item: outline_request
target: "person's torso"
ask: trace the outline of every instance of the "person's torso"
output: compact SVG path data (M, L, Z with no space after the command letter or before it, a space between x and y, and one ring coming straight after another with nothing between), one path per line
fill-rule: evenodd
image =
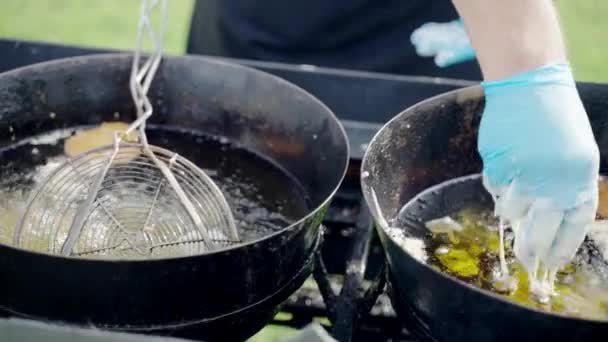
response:
M456 19L458 16L450 0L352 0L346 1L314 0L200 0L196 4L189 45L189 52L242 58L363 70L420 75L467 78L474 79L479 77L477 67L471 62L445 69L436 68L431 58L417 56L409 38L414 29L429 21L444 22Z

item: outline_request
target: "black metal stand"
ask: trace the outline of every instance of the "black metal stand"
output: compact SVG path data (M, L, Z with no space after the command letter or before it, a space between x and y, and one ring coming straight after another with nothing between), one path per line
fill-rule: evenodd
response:
M373 224L371 216L365 206L361 206L361 210L355 226L356 230L353 239L352 249L346 263L346 272L340 295L335 294L330 287L323 289L329 285L325 280L327 276L321 254L317 255L316 265L318 270L314 274L317 282L322 290L327 306L331 308L330 315L333 325L331 331L333 336L340 341L350 341L352 337L354 326L361 315L367 314L384 288L384 278L381 274L375 279L368 290L364 289L365 272L373 230Z

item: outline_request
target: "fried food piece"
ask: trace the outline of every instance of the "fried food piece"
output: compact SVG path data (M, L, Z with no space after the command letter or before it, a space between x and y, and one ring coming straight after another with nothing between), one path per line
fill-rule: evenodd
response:
M80 132L65 141L64 150L65 154L69 157L74 157L74 156L99 147L113 144L114 132L118 131L120 132L125 131L130 124L122 122L103 122L100 126ZM123 137L124 141L133 142L137 142L137 132L133 132L126 137Z

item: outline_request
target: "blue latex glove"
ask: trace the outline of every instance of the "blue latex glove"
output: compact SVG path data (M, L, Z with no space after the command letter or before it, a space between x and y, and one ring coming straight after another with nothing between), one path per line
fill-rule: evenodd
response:
M472 48L461 18L450 22L440 23L433 22L422 25L413 32L410 39L415 48L418 55L425 57L434 57L435 64L440 67L447 67L459 63L474 59L475 55L474 49Z
M552 272L548 275L551 284L556 271L571 259L584 239L589 225L593 222L598 204L599 152L587 115L579 97L570 68L567 64L553 63L500 81L481 83L487 99L480 126L478 148L484 164L483 171L485 187L495 196L495 210L497 215L511 222L515 229L515 254L532 275L536 275L538 263L542 262Z

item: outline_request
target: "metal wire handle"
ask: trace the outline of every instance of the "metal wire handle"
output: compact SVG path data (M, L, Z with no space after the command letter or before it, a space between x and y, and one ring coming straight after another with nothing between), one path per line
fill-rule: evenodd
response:
M114 150L96 181L90 188L86 199L79 209L70 227L67 238L62 246L61 253L65 255L70 255L76 242L80 235L87 217L95 202L97 195L101 189L104 180L119 151L122 139L132 132L137 129L139 138L144 154L157 166L173 189L196 227L200 227L199 231L209 250L214 250L215 246L194 206L187 196L175 177L166 164L158 159L150 149L145 131L147 119L151 117L153 108L147 94L155 74L161 62L164 42L164 35L167 18L167 0L142 0L140 19L138 27L137 42L133 60L129 85L137 116L136 120L122 133L114 132ZM141 65L141 60L144 31L147 31L148 35L154 46L153 54ZM150 18L151 12L160 6L161 12L160 31L156 32L152 26ZM233 222L230 228L232 237L239 238ZM215 184L211 183L213 192L221 194L220 190Z

